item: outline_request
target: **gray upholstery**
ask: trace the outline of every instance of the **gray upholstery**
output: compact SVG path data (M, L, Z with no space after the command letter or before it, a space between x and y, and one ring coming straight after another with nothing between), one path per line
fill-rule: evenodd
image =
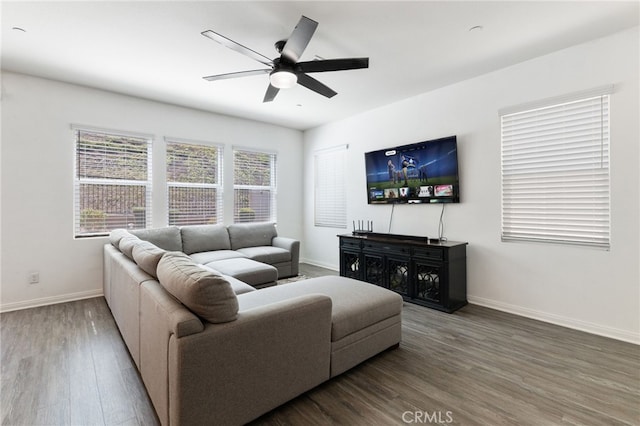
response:
M330 370L330 347L328 343L330 331L331 301L324 295L306 295L240 312L237 321L223 324L205 324L204 332L183 338L171 338L169 344L169 365L170 425L238 425L245 424L261 415L311 389L329 378Z
M256 291L256 289L248 284L239 280L239 279L226 275L222 275L230 284L233 290L236 295L243 294L249 292Z
M182 251L189 255L195 253L219 250L230 250L231 248L227 228L222 224L214 225L198 225L184 226L180 228L181 237L183 246Z
M133 247L140 241L139 238L133 235L129 235L119 239L119 243L118 247L121 252L130 259L133 260Z
M166 251L147 241L141 240L133 246L132 255L133 253L133 259L138 265L142 269L154 278L157 278L157 266L160 260Z
M274 265L273 264L291 261L291 253L284 249L271 246L260 246L256 247L248 247L237 249L237 251L245 255L250 259Z
M339 276L325 276L268 288L256 292L238 296L240 309L244 310L267 303L271 303L294 296L315 293L324 294L332 299L332 326L331 341L337 341L363 328L399 314L402 308L402 297L396 293L375 285Z
M182 251L182 240L180 230L177 226L170 226L169 227L149 229L135 230L130 231L130 233L143 240L148 241L161 248L168 251Z
M401 323L402 297L396 293L375 285L343 277L328 276L315 278L260 290L237 296L241 312L263 304L273 303L300 295L315 293L322 294L332 299L331 362L331 377L337 376L374 355L400 342L401 336Z
M401 313L393 317L389 318L365 328L338 341L332 342L331 357L331 377L334 377L350 369L373 356L391 347L398 345L401 339L402 330L401 323Z
M238 306L237 298L230 285L222 276L212 271L202 268L195 264L191 258L182 252L168 252L162 258L158 264L157 270L158 278L163 287L192 311L199 316L212 323L219 323L233 321L237 318Z
M214 250L216 251L211 251L196 253L191 254L190 256L195 262L200 264L204 264L215 261L222 260L238 258L246 258L247 256L243 254L238 251L228 250Z
M255 288L248 284L237 279L237 278L227 275L222 275L230 284L235 294L237 295L257 290ZM219 272L205 265L200 264L199 266L205 269L205 270L209 270L215 273Z
M273 265L278 269L280 278L293 276L297 276L299 273L299 261L300 241L290 238L277 236L273 238L272 243L273 247L281 248L290 252L291 254L291 258L289 262L277 263Z
M169 367L167 361L169 357L169 341L172 336L176 338L184 338L192 334L199 333L204 330L204 326L200 319L173 297L156 281L147 281L140 286L140 334L143 338L140 344L140 360L139 371L157 414L162 425L169 426L169 398L168 389Z
M257 290L247 282L274 283L277 277L298 269L299 241L273 236L270 244L244 252L253 255L264 253L266 247L289 251L292 260L279 262L285 258L270 254L261 259L275 263L271 265L250 259L243 253L225 249L194 253L189 256L181 251L164 253L155 269L158 279L152 276L155 261L163 249L124 233L118 233L104 247L104 294L125 343L140 373L162 426L184 426L208 424L245 424L380 352L400 342L402 297L383 288L342 277L323 277ZM215 228L192 229L179 236L188 240L187 249L206 248L204 235ZM152 240L171 245L173 231L153 233ZM245 224L240 235L252 226L276 230L271 224ZM196 264L198 259L217 259L204 265ZM130 251L130 259L113 244ZM231 251L242 257L227 258ZM253 241L259 243L268 233ZM220 252L222 259L210 254Z
M206 264L229 259L248 258L276 267L278 276L273 280L270 273L258 275L251 271L245 271L251 285L262 286L272 285L277 279L298 275L300 242L290 238L278 237L274 223L245 223L226 226L221 224L209 225L193 225L180 227L172 226L163 228L128 231L124 229L113 230L109 237L111 244L118 248L128 257L133 260L133 248L138 238L153 244L159 248L168 251L181 251L191 256L196 264ZM235 262L229 262L225 271L233 270ZM258 282L252 277L265 277L266 281ZM256 266L248 262L246 265Z
M110 262L112 269L110 275L110 298L111 302L109 306L116 322L119 328L123 339L136 365L140 368L140 359L139 355L140 351L139 302L139 285L145 282L155 280L151 276L138 267L134 262L122 254L121 256L112 256Z
M120 241L123 237L132 235L127 230L123 229L116 229L110 232L109 239L110 243L115 247L119 247L119 245Z
M237 258L211 262L206 264L208 267L218 271L223 274L231 276L251 285L255 286L274 285L278 278L278 272L276 268L270 265L244 258Z
M116 247L108 245L104 245L103 256L103 294L108 305L111 306L111 291L112 277L114 268L113 263L113 259L119 257L125 257Z
M236 250L247 247L264 246L270 246L272 243L272 239L277 236L276 228L274 223L241 223L237 224L228 225L228 231L232 250Z

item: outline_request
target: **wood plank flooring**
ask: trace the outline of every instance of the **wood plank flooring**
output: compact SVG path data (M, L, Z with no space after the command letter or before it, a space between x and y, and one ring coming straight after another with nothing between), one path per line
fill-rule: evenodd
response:
M403 312L403 338L400 347L383 353L340 376L327 382L256 420L251 425L390 425L413 424L512 425L640 425L640 346L633 345L476 306L470 305L451 315L406 303ZM134 364L125 347L103 297L0 314L0 421L2 425L156 425L158 421ZM301 273L310 277L336 272L301 264Z

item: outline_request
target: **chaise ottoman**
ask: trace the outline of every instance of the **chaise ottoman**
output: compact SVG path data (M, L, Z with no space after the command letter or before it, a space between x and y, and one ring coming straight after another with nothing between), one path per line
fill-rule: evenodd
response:
M230 259L220 260L207 263L204 265L213 269L224 275L228 275L257 288L267 287L275 285L278 279L278 270L273 266L260 262L246 258L232 258Z
M205 263L205 266L214 269L224 275L228 275L233 277L257 288L268 287L276 284L278 280L278 269L274 266L268 265L264 263L242 257L231 259L217 260L213 262Z
M274 303L298 296L313 294L321 294L330 297L332 301L331 351L330 377L336 376L382 351L398 345L401 339L401 316L403 300L399 294L375 285L340 276L324 276L267 288L237 296L241 312L270 303Z

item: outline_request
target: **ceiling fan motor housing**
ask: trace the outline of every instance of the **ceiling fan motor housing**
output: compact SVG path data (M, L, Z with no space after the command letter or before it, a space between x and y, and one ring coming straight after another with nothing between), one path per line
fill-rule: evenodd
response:
M286 39L284 40L280 40L274 43L275 48L278 53L281 54L285 45L287 41Z
M328 98L334 97L338 93L307 74L311 73L368 68L368 58L349 58L298 62L319 24L303 15L288 39L277 41L274 45L281 56L272 60L261 54L246 47L211 30L202 31L203 35L231 49L247 56L270 68L207 76L203 78L210 81L269 73L270 81L263 102L271 102L275 97L280 89L290 88L298 84Z

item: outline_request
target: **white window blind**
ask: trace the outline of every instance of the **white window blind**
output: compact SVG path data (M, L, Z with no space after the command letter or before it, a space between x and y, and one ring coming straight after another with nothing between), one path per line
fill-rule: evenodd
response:
M132 135L115 132L74 128L75 134L74 230L75 238L105 235L112 230L118 228L140 229L151 225L151 137Z
M324 227L347 228L346 198L346 161L347 145L337 147L319 151L314 154L314 168L315 174L314 178L315 200L315 226Z
M167 188L168 196L168 224L177 226L203 224L212 224L221 223L223 219L222 196L222 147L215 145L209 145L166 139Z
M234 222L260 222L267 221L276 222L276 195L277 191L276 178L276 154L251 150L234 148L233 154L234 174Z
M530 241L590 246L608 249L610 244L609 130L609 93L603 93L524 110L501 114L502 148L502 241Z

